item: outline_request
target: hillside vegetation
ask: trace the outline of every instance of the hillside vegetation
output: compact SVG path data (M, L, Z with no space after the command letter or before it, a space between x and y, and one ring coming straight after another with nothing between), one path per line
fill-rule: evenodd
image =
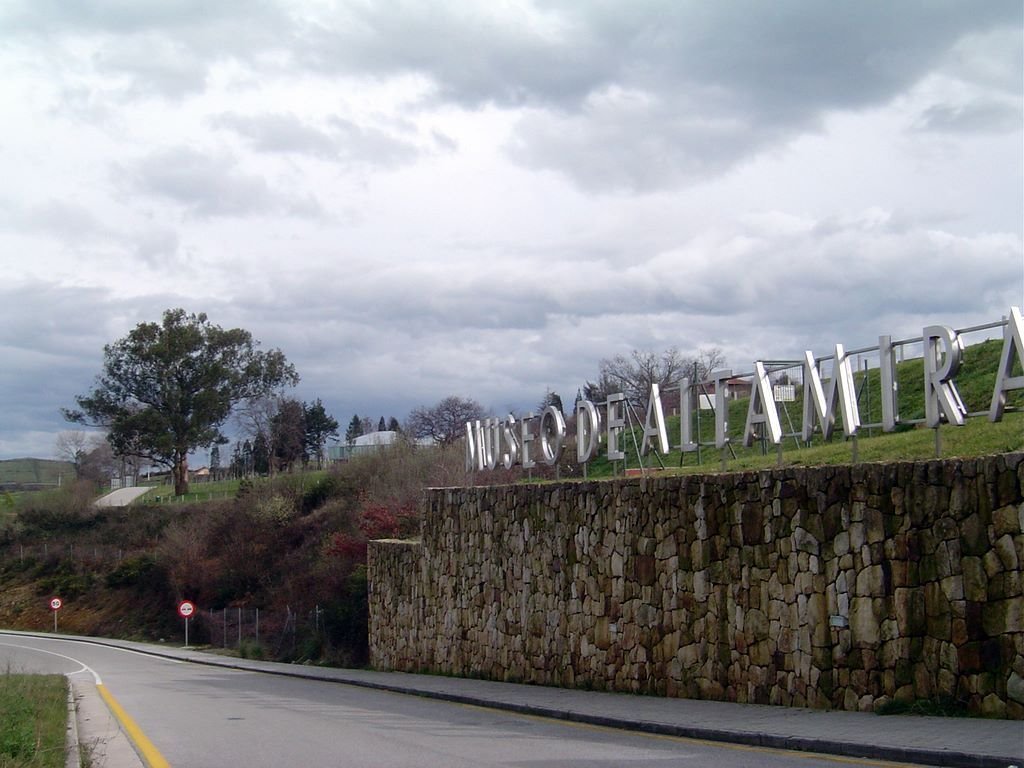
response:
M240 483L234 498L203 503L149 504L118 509L94 507L92 489L80 484L21 501L17 513L0 523L0 626L42 630L53 629L48 598L59 595L65 603L58 616L59 631L182 643L183 625L174 608L181 599L191 599L200 609L190 626L190 642L231 648L244 653L290 660L358 664L366 662L366 541L378 537L415 535L418 531L417 502L424 486L450 483L461 474L462 455L457 451L419 451L401 444L385 454L366 456L314 477L296 474Z
M60 631L182 643L184 625L174 609L181 599L191 599L200 609L190 625L189 641L248 655L337 664L363 664L367 658L366 542L373 538L418 535L418 502L425 487L581 478L571 446L558 467L465 474L463 448L423 449L401 442L387 450L336 465L326 472L293 474L221 484L170 503L171 488L157 489L135 506L123 509L94 508L95 489L85 484L66 484L58 490L23 495L0 516L0 626L44 630L54 627L48 598L59 595L65 603L58 616ZM895 434L865 428L856 442L842 439L841 424L831 443L817 438L807 445L788 435L781 457L782 464L850 463L855 450L859 461L925 459L936 454L936 433L916 423L924 414L921 362L917 359L899 366L900 410L904 423ZM1024 450L1024 392L1011 397L1012 410L996 425L979 416L962 428L943 426L937 443L943 456L981 455ZM740 446L748 402L730 402L730 448L723 452L704 447L699 455L673 453L661 459L667 472L706 472L772 467L781 460L774 446ZM992 342L970 348L958 387L970 411L987 411L1000 345ZM879 420L877 370L857 375L864 424ZM586 466L589 478L606 477L640 466L628 436L629 459L614 466L601 457ZM794 426L782 415L785 432L799 431L800 398L787 406ZM700 424L701 441L713 442L713 418L703 417ZM668 419L674 442L678 440L678 417ZM645 466L659 468L661 464L649 455ZM639 426L631 431L639 444Z

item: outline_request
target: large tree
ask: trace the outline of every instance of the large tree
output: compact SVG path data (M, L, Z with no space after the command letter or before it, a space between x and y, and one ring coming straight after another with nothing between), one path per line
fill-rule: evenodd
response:
M227 440L220 429L238 403L298 382L298 375L280 350L260 351L248 330L224 329L209 322L205 313L189 314L182 309L165 310L161 323L141 323L122 339L104 347L104 366L91 393L75 398L79 409L64 409L65 418L75 423L106 427L111 446L117 454L139 456L169 468L173 475L176 494L188 493L188 453Z
M405 431L411 436L419 438L429 438L442 445L448 445L465 434L465 425L467 421L483 418L485 414L483 407L474 400L450 395L432 407L422 406L413 410L409 415Z

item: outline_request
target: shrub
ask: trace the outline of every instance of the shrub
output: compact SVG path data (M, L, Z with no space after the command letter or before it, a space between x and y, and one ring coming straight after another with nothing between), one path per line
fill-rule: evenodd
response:
M106 575L105 581L107 586L111 588L133 588L146 591L162 591L166 587L167 579L165 571L156 561L154 557L148 554L126 558L113 570Z

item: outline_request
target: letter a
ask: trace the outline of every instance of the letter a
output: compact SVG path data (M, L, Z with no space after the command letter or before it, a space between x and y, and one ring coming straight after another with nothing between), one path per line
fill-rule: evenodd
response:
M1015 354L1018 367L1024 365L1024 323L1020 308L1011 306L1010 315L1004 328L1004 340L989 415L990 422L996 422L1001 420L1006 405L1006 393L1013 390L1024 389L1024 376L1012 376Z

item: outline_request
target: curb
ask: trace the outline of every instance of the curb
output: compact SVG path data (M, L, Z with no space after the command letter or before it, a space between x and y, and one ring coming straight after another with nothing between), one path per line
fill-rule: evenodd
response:
M81 752L78 721L78 709L71 680L65 675L67 686L67 705L68 709L66 731L65 762L65 768L81 768Z

